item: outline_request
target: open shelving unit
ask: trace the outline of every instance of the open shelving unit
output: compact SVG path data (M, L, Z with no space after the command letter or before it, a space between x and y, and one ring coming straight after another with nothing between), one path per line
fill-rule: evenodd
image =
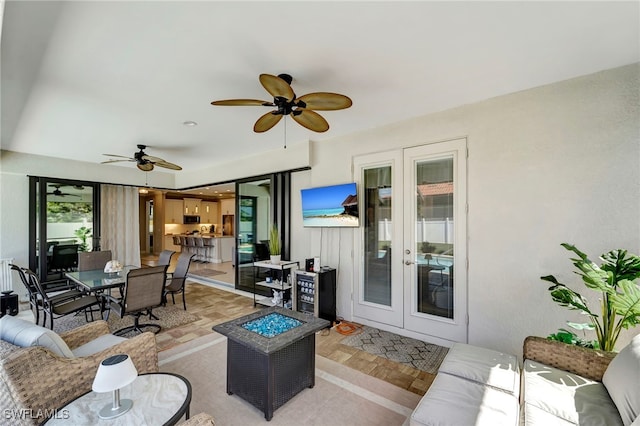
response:
M256 295L256 286L260 286L284 292L282 301L278 306L285 307L286 297L284 297L288 290L290 295L292 286L289 280L293 270L297 269L300 265L295 261L288 261L284 260L278 263L272 263L269 260L259 261L253 263L254 269L254 307L258 305L267 306L275 306L272 300L272 296L264 296ZM264 279L259 278L261 273L265 269L269 271L272 282L268 282Z

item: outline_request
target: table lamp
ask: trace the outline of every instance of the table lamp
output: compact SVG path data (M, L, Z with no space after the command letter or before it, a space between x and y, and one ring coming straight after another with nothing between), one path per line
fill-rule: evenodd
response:
M100 411L98 416L102 419L109 419L117 417L127 412L133 406L133 401L129 399L120 400L120 389L134 381L138 375L137 371L130 357L125 354L119 354L107 358L102 361L99 366L92 385L92 391L100 393L113 391L113 397L112 404L106 404Z

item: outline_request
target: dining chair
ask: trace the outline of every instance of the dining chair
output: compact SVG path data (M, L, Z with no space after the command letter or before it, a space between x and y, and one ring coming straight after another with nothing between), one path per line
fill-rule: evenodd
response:
M85 271L92 270L103 269L108 262L112 260L112 252L108 250L101 251L83 252L78 253L78 260L77 271Z
M163 305L163 291L166 280L166 273L167 265L160 265L152 267L135 269L130 270L127 274L123 292L123 296L119 299L109 295L105 295L105 300L108 305L107 319L111 310L115 311L122 319L126 315L130 315L134 317L134 325L122 328L114 332L115 335L122 335L132 331L143 332L145 328L153 328L155 333L160 332L161 326L153 323L140 324L140 317L143 315L151 315L152 308Z
M65 272L74 270L78 264L78 252L79 244L68 244L64 245L60 244L53 246L52 256L50 266L50 271L56 271L60 273L60 279L62 279Z
M183 305L185 311L186 309L185 287L187 274L194 254L192 253L184 252L180 254L176 267L170 280L164 289L163 298L163 304L166 305L166 295L171 293L173 304L175 304L175 294L182 293Z
M48 293L44 288L37 275L32 271L28 269L22 269L25 275L29 284L34 286L37 290L42 302L42 308L44 317L42 326L46 326L47 316L49 314L50 322L50 329L53 329L54 318L59 318L71 314L78 313L83 310L85 314L85 318L89 323L88 314L91 313L91 321L94 321L93 312L93 308L97 307L101 310L101 303L97 296L86 294L80 294L76 297L71 299L62 299L60 295L56 296Z
M18 273L21 281L27 290L30 306L35 318L35 324L39 324L40 312L43 308L43 302L36 287L28 278L24 270L26 269L14 264L9 264L10 268ZM82 292L76 289L69 289L71 290L53 291L47 291L54 303L60 303L82 296Z
M158 260L158 265L170 265L170 262L172 257L175 253L175 251L169 250L164 250L160 252Z

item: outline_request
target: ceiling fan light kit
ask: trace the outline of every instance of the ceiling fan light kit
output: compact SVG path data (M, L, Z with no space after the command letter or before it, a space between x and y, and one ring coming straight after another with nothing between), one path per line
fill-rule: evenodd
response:
M151 171L157 166L174 170L183 170L180 166L166 161L158 157L147 155L144 151L147 147L146 145L138 144L137 147L140 150L134 154L133 158L114 154L102 154L104 155L113 157L124 158L122 159L112 159L101 162L101 164L106 164L125 161L132 162L136 162L137 167L141 170L146 172Z
M210 103L215 106L260 106L275 107L277 108L261 116L254 125L254 132L261 133L271 129L280 121L283 116L290 115L297 123L310 130L317 132L326 132L329 128L328 122L314 110L324 111L337 110L348 108L352 105L351 99L344 95L327 92L315 92L297 98L290 84L294 79L288 74L280 74L276 76L268 74L260 74L259 80L263 87L273 98L272 102L268 101L249 99L235 99L214 101Z

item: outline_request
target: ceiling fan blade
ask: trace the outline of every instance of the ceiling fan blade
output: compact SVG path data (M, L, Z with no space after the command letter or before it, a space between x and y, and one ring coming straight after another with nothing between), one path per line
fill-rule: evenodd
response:
M261 83L267 92L271 94L274 98L281 97L289 101L293 100L295 97L293 90L290 85L286 81L279 77L273 75L267 74L262 74L258 77Z
M140 163L136 165L140 170L145 171L151 171L154 169L154 165L151 163L146 163L140 164Z
M122 159L124 160L110 159L112 160L107 160L100 163L102 164L106 164L118 162L133 162L137 160L133 159ZM124 158L126 158L125 156Z
M163 167L168 169L177 170L182 170L182 168L181 167L177 165L163 160L163 161L154 162L154 165L157 166Z
M132 160L134 160L131 157L119 155L111 154L103 154L101 155L116 157L122 158L126 158Z
M152 156L145 154L141 156L140 155L140 159L151 163L156 163L165 162L165 160L161 158Z
M329 129L329 125L327 121L321 116L317 113L311 110L305 109L296 109L291 115L296 122L306 128L313 131L318 132L324 132Z
M225 100L215 101L211 102L212 105L217 106L276 106L271 102L261 100L247 99L232 99L230 100Z
M348 108L353 105L350 98L344 95L326 92L318 92L305 95L298 98L297 101L303 101L307 106L300 106L300 107L313 110L336 110Z
M272 112L268 112L259 118L256 122L254 126L254 132L259 133L265 132L273 127L284 117L280 114L275 114Z

